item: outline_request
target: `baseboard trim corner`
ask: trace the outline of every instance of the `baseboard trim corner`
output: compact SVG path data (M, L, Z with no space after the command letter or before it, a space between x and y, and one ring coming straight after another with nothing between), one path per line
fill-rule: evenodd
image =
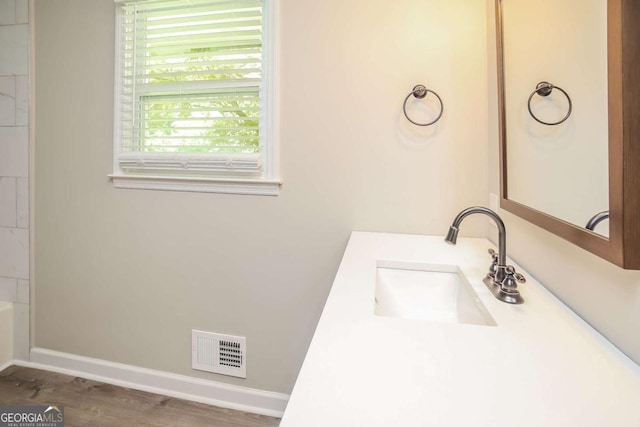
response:
M0 372L3 371L9 367L14 365L17 363L13 360L11 360L2 364L0 364Z
M227 384L161 371L144 368L40 348L31 348L30 361L14 360L12 364L57 372L115 385L212 405L225 408L281 418L288 401L289 395Z

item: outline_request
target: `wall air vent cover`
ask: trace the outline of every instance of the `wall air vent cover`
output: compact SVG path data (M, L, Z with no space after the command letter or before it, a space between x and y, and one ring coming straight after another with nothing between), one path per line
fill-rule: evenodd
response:
M192 369L199 370L237 377L246 378L246 338L242 337L192 330Z

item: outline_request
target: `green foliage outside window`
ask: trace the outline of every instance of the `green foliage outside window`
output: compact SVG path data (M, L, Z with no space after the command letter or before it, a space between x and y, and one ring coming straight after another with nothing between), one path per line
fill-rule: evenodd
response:
M259 153L260 127L260 94L257 86L244 88L194 89L192 85L183 91L160 89L174 84L213 81L230 81L261 77L261 46L249 46L245 49L231 48L192 48L177 55L175 59L169 59L162 53L156 54L151 48L145 62L144 85L149 88L157 87L158 91L150 89L138 98L139 150L145 152Z

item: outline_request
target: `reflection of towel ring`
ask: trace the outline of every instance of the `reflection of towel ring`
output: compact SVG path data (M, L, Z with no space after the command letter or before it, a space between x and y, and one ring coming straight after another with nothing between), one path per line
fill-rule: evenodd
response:
M547 82L543 81L537 85L535 90L530 94L528 101L528 108L529 112L534 119L538 122L542 124L551 126L558 125L566 121L571 114L572 110L572 102L569 96L566 91L559 87ZM547 122L543 121L536 117L532 111L531 106L531 101L534 95L537 94L542 97L550 95L553 89L557 89L564 94L568 101L568 111L566 115L560 120L556 122Z
M443 109L444 109L442 100L438 94L433 91L428 89L423 85L416 85L413 89L407 96L404 101L403 106L403 111L406 118L412 123L418 126L429 126L435 123L440 119L443 114ZM438 100L440 104L440 111L437 117L433 121L426 123L419 123L413 120L408 116L406 107L407 103L412 94L416 99L422 99L426 97L429 92L433 94Z

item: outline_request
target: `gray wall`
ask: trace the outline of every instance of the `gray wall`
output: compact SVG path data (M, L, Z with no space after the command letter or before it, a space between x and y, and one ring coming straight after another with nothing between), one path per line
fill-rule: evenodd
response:
M627 271L603 260L501 209L500 214L504 219L508 233L508 254L560 299L637 363L640 363L640 341L637 336L640 329L640 271ZM489 95L490 187L492 192L499 194L498 129L497 89L496 85L494 11L493 0L487 0L489 64Z
M35 0L35 113L35 295L36 301L34 346L285 393L290 392L352 229L443 235L455 213L466 206L485 203L488 191L487 86L485 3L465 0L416 0L375 2L360 0L281 0L280 99L281 170L284 184L279 197L242 196L114 189L106 175L112 171L114 0ZM248 378L243 380L190 370L190 329L200 329L247 336ZM402 101L416 83L422 83L439 92L445 103L445 115L436 127L425 129L410 126L401 114ZM485 235L486 221L471 218L461 233L478 236Z

